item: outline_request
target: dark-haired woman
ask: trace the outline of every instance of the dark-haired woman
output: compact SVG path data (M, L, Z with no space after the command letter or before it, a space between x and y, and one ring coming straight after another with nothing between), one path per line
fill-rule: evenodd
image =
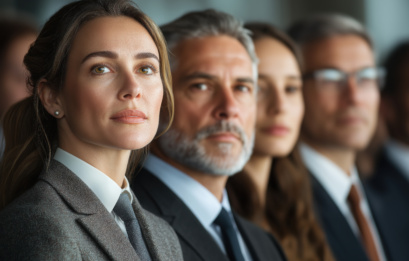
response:
M308 180L308 175L298 168L297 156L293 154L287 156L292 150L298 138L300 126L304 111L302 92L301 62L296 47L287 36L270 25L261 23L254 23L245 26L252 31L257 55L260 61L258 66L259 76L258 81L259 89L255 144L251 158L244 168L242 172L230 178L227 186L232 206L237 212L275 235L280 242L289 261L298 261L333 260L329 249L325 241L324 235L314 217Z
M30 80L33 90L32 96L14 106L7 114L4 122L6 149L1 166L0 185L0 260L183 260L176 235L168 224L143 209L130 189L125 174L142 156L146 147L156 135L163 97L167 100L163 108L171 119L173 114L169 67L164 40L157 26L129 1L95 0L85 0L66 5L48 21L23 61L31 74Z

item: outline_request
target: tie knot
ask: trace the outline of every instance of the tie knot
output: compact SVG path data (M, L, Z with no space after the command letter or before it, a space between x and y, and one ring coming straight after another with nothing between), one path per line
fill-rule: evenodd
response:
M348 196L348 201L351 205L358 206L359 206L360 202L360 198L357 187L354 185L352 185Z
M230 217L228 213L225 208L222 208L220 212L214 221L214 223L222 228L229 228L233 227L231 222Z
M119 198L113 210L124 222L136 219L129 196L125 193L122 193Z

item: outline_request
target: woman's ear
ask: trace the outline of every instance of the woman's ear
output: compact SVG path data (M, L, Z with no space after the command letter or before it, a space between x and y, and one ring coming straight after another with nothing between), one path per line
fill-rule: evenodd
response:
M43 79L39 82L37 90L40 99L44 107L47 111L50 114L56 118L62 118L64 115L64 113L61 102L58 95L55 90L53 90L47 80Z

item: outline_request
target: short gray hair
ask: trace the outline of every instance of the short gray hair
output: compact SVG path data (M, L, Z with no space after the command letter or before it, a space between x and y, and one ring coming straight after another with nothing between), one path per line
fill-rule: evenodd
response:
M206 9L208 10L190 12L171 22L160 27L166 40L169 50L172 50L184 40L214 36L225 35L236 39L244 46L252 61L255 74L257 77L257 67L258 59L256 55L253 42L250 36L251 32L247 29L243 27L243 23L232 16L232 15L212 9ZM169 56L171 67L174 63L174 58L171 53Z
M343 15L339 14L320 14L303 19L299 21L292 25L288 31L289 34L298 45L302 46L309 43L319 40L335 36L346 35L355 35L360 37L368 43L371 48L373 47L371 39L369 35L362 24L356 20L348 16Z

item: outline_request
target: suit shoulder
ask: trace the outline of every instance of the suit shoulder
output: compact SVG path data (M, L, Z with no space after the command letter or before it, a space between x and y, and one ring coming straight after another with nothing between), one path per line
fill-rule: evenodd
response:
M36 193L29 191L18 198L0 212L0 260L76 260L80 259L80 251L75 241L69 235L69 230L63 225L66 221L58 210L54 208L50 207L53 211L47 208L46 203L53 203L46 198L44 199ZM55 214L60 213L60 215Z
M42 220L41 217L52 220L58 218L62 215L64 215L67 210L67 206L63 200L55 190L55 189L46 182L40 180L31 188L17 198L4 208L0 213L0 217L3 219L8 217L12 217L15 221L20 220L27 220L28 217L36 215L38 217Z

